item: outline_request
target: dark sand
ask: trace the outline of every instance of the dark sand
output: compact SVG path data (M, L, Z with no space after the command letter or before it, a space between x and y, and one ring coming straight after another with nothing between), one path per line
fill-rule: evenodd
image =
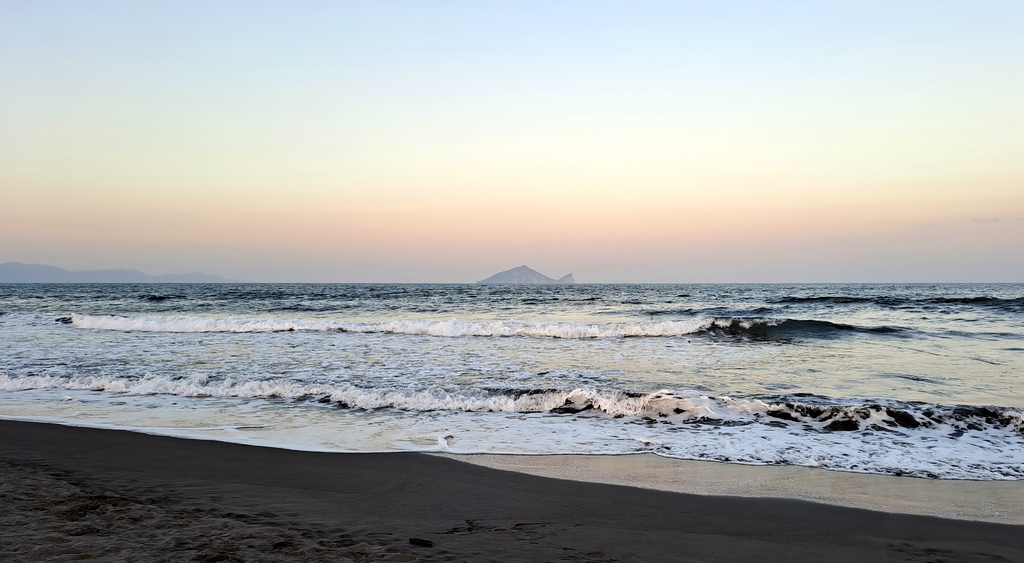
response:
M1024 526L892 514L782 499L703 496L545 478L498 470L422 454L329 454L302 452L35 423L0 421L0 561L102 560L107 561L781 561L793 562L936 561L1024 561ZM433 548L409 545L412 537L434 541Z

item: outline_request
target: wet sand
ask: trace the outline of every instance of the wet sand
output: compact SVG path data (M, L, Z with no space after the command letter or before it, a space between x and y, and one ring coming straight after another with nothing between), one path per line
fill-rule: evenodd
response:
M1024 526L865 510L791 499L703 495L542 477L422 454L336 454L304 452L36 423L0 422L0 561L80 560L119 561L563 561L1024 561ZM432 547L411 545L410 537L434 542Z
M569 455L551 455L435 454L492 468L522 472L540 476L637 487L692 494L801 499L816 502L879 511L1024 525L1024 481L992 481L938 480L835 471L795 466L757 466L729 463L672 459L652 454L613 456Z

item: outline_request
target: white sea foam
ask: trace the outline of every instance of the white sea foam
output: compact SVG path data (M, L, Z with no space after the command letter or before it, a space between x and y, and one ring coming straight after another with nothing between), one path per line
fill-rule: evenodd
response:
M917 428L938 428L949 432L997 428L1024 434L1024 409L1005 408L930 406L911 409L895 405L809 405L791 401L769 402L759 399L708 395L692 390L678 392L665 390L638 396L580 388L569 391L482 391L454 392L441 388L411 389L404 387L361 387L347 383L328 385L281 378L260 380L214 379L204 374L175 377L147 375L138 379L117 376L56 376L42 375L13 377L0 373L0 390L54 389L87 390L136 395L173 395L189 397L317 399L347 408L366 409L388 408L422 412L441 411L532 413L552 412L570 414L593 410L611 415L668 419L674 422L695 422L734 425L768 422L784 425L790 422L820 431L870 430L903 434Z
M387 333L449 337L483 336L488 337L503 337L522 336L579 339L631 337L656 337L679 336L696 333L715 325L716 320L711 318L635 323L548 323L509 321L486 321L470 322L455 320L393 320L377 322L367 322L233 317L229 318L194 316L119 316L71 314L71 322L76 328L144 332L199 333L214 332L239 333L299 331L330 331L364 333Z
M172 378L150 375L135 380L114 376L96 376L66 377L44 375L16 377L0 374L0 390L10 391L36 389L86 390L135 395L157 395L162 394L190 397L249 398L280 398L295 399L315 397L326 398L332 403L360 409L394 408L415 411L436 411L440 410L500 412L546 412L577 398L602 405L614 414L635 414L642 410L642 402L620 396L581 391L513 395L480 393L474 394L458 394L439 389L412 390L402 389L372 389L356 387L350 384L328 385L309 384L286 379L254 380L227 379L214 381L204 374Z
M112 424L128 428L163 427L184 435L333 451L445 451L508 453L654 453L665 456L753 463L807 465L854 471L977 479L1024 478L1024 415L1024 399L1010 374L1021 371L1020 318L1010 302L976 303L975 294L1020 300L1021 288L986 288L962 297L963 288L713 286L531 288L467 286L200 286L142 289L129 286L6 287L0 299L0 416L38 416L78 424Z
M686 413L681 419L715 418L732 420L767 410L767 406L759 401L737 401L727 398L710 398L694 391L670 396L667 391L636 397L581 389L532 393L453 393L438 388L419 390L380 388L363 388L348 384L328 385L310 384L287 379L249 380L228 379L212 380L206 375L194 375L172 378L150 375L135 379L112 376L90 376L66 377L45 375L16 377L0 374L0 390L9 391L35 389L85 390L134 395L171 395L187 397L248 398L275 398L298 399L317 397L338 405L360 409L393 408L414 411L454 411L534 413L563 409L565 413L592 409L612 415L634 416L647 415L655 416L673 414L674 409Z
M956 435L945 425L894 434L883 432L832 432L806 429L802 423L781 427L764 424L697 424L685 415L616 417L591 410L575 415L454 410L433 410L426 416L413 411L382 409L338 411L309 401L286 406L262 399L237 399L225 385L223 397L175 397L173 401L157 396L74 390L65 387L0 396L0 417L8 417L7 402L17 401L15 418L42 420L80 425L109 426L189 437L321 451L442 451L460 453L548 454L553 453L609 454L652 453L668 457L759 464L787 464L859 472L957 479L1024 479L1024 441L1018 433L1004 427ZM758 404L702 396L698 393L677 393L704 414L728 414L742 420L744 408L757 415ZM391 398L379 393L373 400L388 403L399 397L405 402L438 405L436 393L395 393ZM630 398L638 408L666 401L665 395ZM577 402L586 391L578 390L559 396ZM536 395L503 399L505 407L517 400L537 401ZM240 395L256 391L256 386L230 386ZM210 382L194 381L193 385L210 390ZM460 406L469 406L465 399L450 395ZM347 399L357 397L360 392L341 392ZM541 398L544 408L554 403Z

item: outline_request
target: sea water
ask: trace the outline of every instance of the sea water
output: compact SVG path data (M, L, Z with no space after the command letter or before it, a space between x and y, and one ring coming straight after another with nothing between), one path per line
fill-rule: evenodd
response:
M0 284L0 416L320 451L405 451L531 454L657 454L669 457L753 464L800 465L838 470L923 477L991 480L1024 478L1024 284L842 285L708 285L65 284Z

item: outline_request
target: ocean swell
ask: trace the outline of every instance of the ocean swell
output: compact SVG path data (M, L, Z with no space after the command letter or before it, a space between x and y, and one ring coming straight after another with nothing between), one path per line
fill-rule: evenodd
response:
M894 308L928 308L938 306L969 306L991 308L1012 312L1024 312L1024 298L1004 298L992 296L907 298L884 296L861 296L827 295L825 296L786 296L770 300L771 303L792 305L793 304L811 304L844 305L863 304Z

